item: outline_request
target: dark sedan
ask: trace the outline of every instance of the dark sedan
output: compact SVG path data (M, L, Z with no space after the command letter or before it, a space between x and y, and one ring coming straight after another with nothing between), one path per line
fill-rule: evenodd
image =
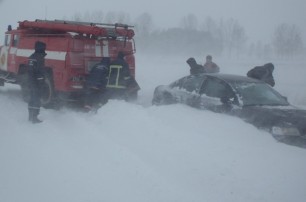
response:
M289 144L306 148L306 111L293 106L288 103L287 99L274 89L265 83L261 81L243 76L223 74L201 74L197 75L190 75L182 78L168 85L162 85L155 88L152 104L157 105L162 105L178 103L186 104L197 108L210 110L215 112L224 113L237 116L259 128L269 132L279 141Z

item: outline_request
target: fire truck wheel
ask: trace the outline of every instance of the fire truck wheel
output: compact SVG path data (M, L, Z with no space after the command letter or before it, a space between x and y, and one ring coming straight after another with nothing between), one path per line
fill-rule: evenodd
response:
M48 75L47 77L46 75L44 86L42 88L41 103L43 107L48 108L53 108L54 104L54 89L52 77Z

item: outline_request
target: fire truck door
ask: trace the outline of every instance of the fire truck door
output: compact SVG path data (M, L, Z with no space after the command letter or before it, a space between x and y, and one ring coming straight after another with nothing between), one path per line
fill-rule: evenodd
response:
M11 71L15 72L18 69L14 69L16 68L16 58L17 50L19 49L17 49L19 41L19 35L17 34L12 34L11 36L11 40L8 52L7 62L8 70Z
M11 34L6 34L5 37L5 42L1 49L0 56L0 70L7 71L8 69L8 56L11 40Z

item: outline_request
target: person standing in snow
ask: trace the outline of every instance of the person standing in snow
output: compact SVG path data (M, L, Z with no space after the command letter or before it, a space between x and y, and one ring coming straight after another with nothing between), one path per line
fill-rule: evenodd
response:
M38 115L40 111L41 104L41 100L42 88L44 84L45 75L44 73L45 59L44 59L46 55L47 55L45 51L46 49L46 44L42 42L38 41L35 44L35 52L29 57L28 62L28 81L30 94L30 98L28 103L29 121L33 123L38 123L43 122L37 118Z
M212 57L211 55L207 55L206 57L206 61L203 66L204 68L205 73L218 73L220 70L219 66L215 63L212 61Z
M204 73L204 69L202 65L197 64L196 60L192 57L190 58L186 61L187 63L190 67L190 73L191 75L195 75L200 73Z
M109 74L107 86L108 94L110 95L107 97L111 98L128 100L132 99L135 92L136 90L136 92L140 89L137 83L133 77L130 72L129 65L125 60L125 56L123 52L119 51L116 59L110 63Z
M275 82L273 77L274 65L272 63L268 63L261 66L257 66L247 72L247 76L251 78L255 78L256 79L261 80L269 84L269 85L273 87L275 84Z
M87 111L91 111L92 107L97 107L101 104L105 104L106 102L106 98L102 95L105 94L109 70L110 58L108 57L103 57L101 61L102 62L100 62L93 66L86 81L85 87L86 91L85 94L84 107Z

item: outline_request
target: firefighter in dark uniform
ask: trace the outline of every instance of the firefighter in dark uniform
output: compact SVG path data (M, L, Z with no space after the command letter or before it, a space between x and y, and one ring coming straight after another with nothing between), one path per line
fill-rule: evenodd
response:
M129 64L125 61L124 57L125 57L124 53L120 51L116 59L110 63L109 72L108 82L107 84L108 94L109 98L121 99L128 100L129 98L129 91L131 84L132 86L135 80L130 73Z
M268 63L261 66L257 66L247 72L247 76L251 78L253 78L264 81L265 82L271 86L273 87L275 85L274 76L273 78L274 65L272 63Z
M38 115L40 111L41 103L41 90L44 84L44 70L45 56L47 55L45 51L46 49L46 44L42 42L38 41L35 44L35 52L29 57L28 62L28 78L30 94L30 98L28 104L29 117L29 121L33 123L38 123L43 122L37 118Z
M204 73L204 69L202 65L197 64L196 60L192 57L190 58L186 61L187 63L190 67L190 73L191 75L195 75L200 73Z
M95 65L93 67L90 72L88 78L86 79L85 90L86 88L85 97L85 101L84 106L86 111L91 111L93 107L96 108L106 103L107 101L104 95L105 94L108 77L109 70L110 58L108 57L103 57L101 61Z

